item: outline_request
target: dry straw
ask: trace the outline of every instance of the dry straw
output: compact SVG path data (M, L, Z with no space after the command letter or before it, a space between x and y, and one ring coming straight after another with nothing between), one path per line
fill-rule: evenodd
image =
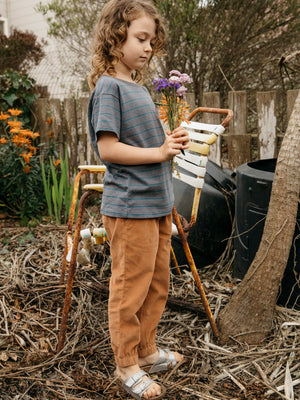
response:
M66 226L42 225L32 230L6 226L2 223L0 241L0 377L1 399L48 399L82 400L99 399L128 399L119 389L113 378L114 366L109 340L107 313L107 287L109 276L109 247L99 246L92 256L93 263L77 270L75 279L65 347L60 356L55 353L64 294L58 284ZM206 319L195 312L167 307L159 326L158 341L159 346L168 346L183 353L189 361L178 369L161 376L168 391L166 399L200 399L204 400L267 399L300 399L300 311L278 307L271 337L266 342L256 346L247 347L236 340L235 345L222 347L215 342ZM216 318L221 309L228 301L235 287L230 274L230 259L201 271L201 278L206 288L209 302ZM199 304L200 300L190 273L186 271L181 277L171 276L170 296L175 296L191 304ZM86 213L85 227L98 227L99 216L96 208L89 208Z

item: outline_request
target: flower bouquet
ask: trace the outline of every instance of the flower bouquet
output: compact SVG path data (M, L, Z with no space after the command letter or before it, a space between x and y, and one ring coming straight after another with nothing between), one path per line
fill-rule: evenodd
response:
M159 114L160 118L163 122L168 123L169 128L171 132L180 125L183 120L187 122L186 116L190 108L186 101L185 96L187 89L186 85L190 84L191 80L189 76L176 70L172 70L169 74L169 78L154 80L153 83L155 87L155 91L162 92L162 99L160 103L158 103L159 107ZM180 151L184 154L183 150Z

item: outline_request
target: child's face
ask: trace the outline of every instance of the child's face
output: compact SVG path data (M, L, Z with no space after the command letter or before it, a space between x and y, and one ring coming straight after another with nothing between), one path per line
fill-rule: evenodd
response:
M152 52L152 48L156 38L156 26L155 22L151 16L144 15L132 21L128 29L127 38L121 49L124 55L121 59L117 67L121 68L123 73L130 75L133 70L140 70L144 66L151 56Z

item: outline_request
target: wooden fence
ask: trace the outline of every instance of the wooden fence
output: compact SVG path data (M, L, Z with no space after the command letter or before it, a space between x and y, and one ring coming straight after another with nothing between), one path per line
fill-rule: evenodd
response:
M228 93L228 99L226 107L233 110L234 117L225 133L211 149L209 158L221 166L233 169L242 164L257 159L263 159L276 157L281 140L284 134L282 127L278 128L278 104L280 99L281 109L284 101L285 121L289 119L297 95L299 90L290 90L285 93L283 102L282 96L278 99L278 93L274 91L270 92L257 92L254 111L248 103L248 95L246 91L236 91ZM80 164L96 164L100 163L95 155L88 134L87 114L88 98L74 99L66 99L62 102L57 99L40 98L35 102L34 113L36 120L35 130L40 133L41 143L47 144L51 141L56 142L60 153L64 154L66 147L68 152L70 177L74 177L75 171ZM219 92L204 93L201 106L219 108L221 104ZM205 122L220 123L219 115L207 114L203 117ZM191 93L187 99L193 109L195 103ZM252 113L249 119L249 109Z

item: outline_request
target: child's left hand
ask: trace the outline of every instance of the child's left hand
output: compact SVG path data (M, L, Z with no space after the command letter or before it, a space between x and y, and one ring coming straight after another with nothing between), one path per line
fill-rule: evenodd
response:
M173 132L167 131L167 134L173 138L174 139L174 143L176 144L180 143L181 145L181 146L180 150L184 150L189 148L189 135L187 131L184 127L180 126L173 130Z

